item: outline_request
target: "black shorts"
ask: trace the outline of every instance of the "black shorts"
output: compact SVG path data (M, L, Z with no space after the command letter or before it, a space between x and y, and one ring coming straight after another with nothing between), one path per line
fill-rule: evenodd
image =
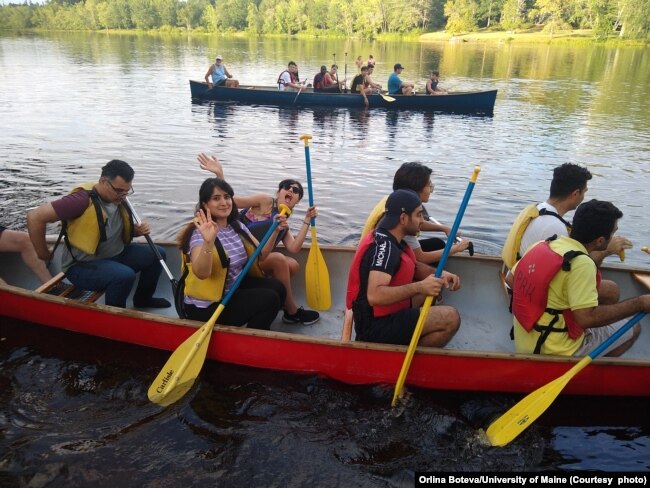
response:
M403 94L403 89L400 87L398 91L393 93L389 93L389 95L403 95L404 93Z
M376 318L371 319L371 324L366 332L365 336L359 339L364 341L382 343L402 345L409 345L417 324L420 314L420 308L407 308L386 317Z
M225 86L227 79L225 78L214 84L214 86Z

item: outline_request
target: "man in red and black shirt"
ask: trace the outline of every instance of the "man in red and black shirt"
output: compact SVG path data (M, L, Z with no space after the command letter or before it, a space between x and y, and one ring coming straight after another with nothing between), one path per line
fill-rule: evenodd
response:
M419 307L427 296L438 296L444 287L455 290L460 287L460 279L451 273L443 272L440 278L435 278L430 267L418 262L412 250L402 239L407 235L417 235L423 220L423 208L417 194L410 190L396 190L388 197L384 216L374 232L369 233L361 240L350 269L346 301L347 307L353 310L357 340L407 345L411 341L420 313ZM418 345L443 347L450 341L460 326L460 316L455 308L448 306L435 306L429 310Z

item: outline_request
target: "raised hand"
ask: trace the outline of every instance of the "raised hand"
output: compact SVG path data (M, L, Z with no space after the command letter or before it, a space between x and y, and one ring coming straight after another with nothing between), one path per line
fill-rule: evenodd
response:
M216 156L208 155L204 153L201 153L196 157L199 162L201 169L209 171L213 173L218 177L225 180L222 165Z
M218 232L218 226L212 219L211 214L209 209L204 210L200 209L196 212L196 216L194 220L195 227L198 229L205 242L214 242Z

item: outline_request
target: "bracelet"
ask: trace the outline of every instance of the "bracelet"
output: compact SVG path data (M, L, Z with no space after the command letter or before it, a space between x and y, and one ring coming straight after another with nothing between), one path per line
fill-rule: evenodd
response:
M309 226L311 224L308 222L303 222L303 225L305 225Z
M202 253L205 254L212 254L213 252L213 250L212 249L208 251L207 251L203 249L202 248Z

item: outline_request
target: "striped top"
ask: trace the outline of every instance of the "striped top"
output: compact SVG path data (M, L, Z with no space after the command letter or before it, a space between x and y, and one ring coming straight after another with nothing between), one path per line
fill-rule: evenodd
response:
M238 233L229 225L224 228L219 228L217 238L221 243L227 256L230 260L228 272L225 285L224 296L227 294L246 264L248 257L243 243ZM198 246L202 246L205 242L199 230L195 228L190 239L189 252L194 248ZM200 308L206 308L214 302L196 299L192 297L186 296L184 302L192 304ZM250 233L246 227L242 226L245 232Z

